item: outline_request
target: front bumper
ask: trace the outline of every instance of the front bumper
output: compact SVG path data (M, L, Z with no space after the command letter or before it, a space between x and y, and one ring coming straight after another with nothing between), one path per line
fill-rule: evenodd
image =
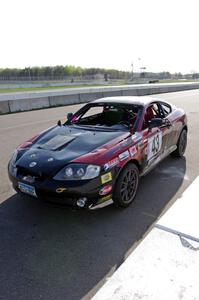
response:
M106 183L102 183L101 178L102 174L98 177L90 180L68 181L57 181L51 178L46 177L42 178L35 178L32 176L24 176L24 174L20 174L17 169L14 172L8 168L9 177L13 185L13 187L16 191L21 193L21 190L19 188L19 183L26 184L34 187L36 194L37 198L46 201L65 205L79 208L79 205L77 204L78 200L82 198L86 198L85 205L81 208L91 208L95 206L111 199L112 197L112 191L108 194L104 195L100 195L101 189L108 184L113 187L114 179L112 172L112 180Z

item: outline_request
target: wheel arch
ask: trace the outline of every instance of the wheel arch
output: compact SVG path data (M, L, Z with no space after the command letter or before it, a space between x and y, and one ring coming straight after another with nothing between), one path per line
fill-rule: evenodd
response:
M185 131L188 132L188 128L187 124L183 124L183 125L181 129L181 130L178 131L177 140L176 144L177 144L180 136L183 130L187 130Z
M118 172L114 187L113 188L112 198L115 206L118 207L122 208L126 207L131 204L135 197L136 196L137 190L139 183L140 175L139 177L140 171L140 165L138 160L134 159L131 159L128 161L121 167L119 172ZM121 186L121 179L122 181L124 177L121 177L126 168L128 169L125 171L130 172L128 171L132 169L131 168L135 171L136 169L136 176L134 180L136 184L133 188L133 193L128 200L128 202L125 202L121 199L124 197L120 194L121 192L120 188Z
M141 166L138 160L134 159L131 159L125 163L120 169L117 175L115 182L117 181L119 176L124 169L126 167L130 164L135 164L137 167L139 171L140 174L141 170Z

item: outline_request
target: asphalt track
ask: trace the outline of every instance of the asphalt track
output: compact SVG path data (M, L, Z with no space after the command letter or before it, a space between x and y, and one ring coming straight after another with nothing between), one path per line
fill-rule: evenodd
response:
M120 265L150 230L152 225L181 195L184 190L189 186L199 173L199 90L188 91L157 95L157 96L185 109L188 116L189 128L188 147L184 159L175 159L170 157L166 159L148 175L141 179L139 190L134 204L127 209L119 210L111 206L95 211L76 211L47 204L27 198L21 199L12 189L7 176L7 163L12 152L17 145L42 130L52 125L59 119L64 120L67 112L76 110L80 105L48 109L0 116L0 299L8 300L15 299L90 299L106 280Z

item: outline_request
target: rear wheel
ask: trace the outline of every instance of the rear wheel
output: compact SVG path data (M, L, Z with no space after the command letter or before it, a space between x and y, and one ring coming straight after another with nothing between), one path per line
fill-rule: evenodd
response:
M177 147L175 151L171 153L173 155L171 156L179 157L183 157L184 154L186 149L187 143L187 130L185 129L183 129L180 135L177 143Z
M130 163L122 170L117 180L113 193L113 199L115 206L120 207L126 207L130 205L133 201L136 195L137 190L139 182L139 171L137 167L134 163Z

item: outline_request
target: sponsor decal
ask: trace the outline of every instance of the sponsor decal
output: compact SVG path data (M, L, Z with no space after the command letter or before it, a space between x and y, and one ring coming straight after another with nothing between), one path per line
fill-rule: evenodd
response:
M105 196L98 200L97 204L99 204L107 201L111 199L112 198L112 194Z
M112 173L110 172L108 173L107 173L101 176L101 183L103 184L108 182L112 180Z
M112 190L112 186L111 185L107 185L103 187L102 187L99 192L99 195L105 195L109 194Z
M104 170L107 171L107 170L112 168L119 163L119 161L118 157L117 157L113 159L104 165Z
M132 135L132 139L134 143L135 141L137 143L141 141L142 139L142 135L140 133L136 133Z
M119 154L119 160L122 161L129 157L129 151L127 150Z
M37 162L32 162L29 164L29 168L30 166L31 168L37 165Z
M129 151L132 158L137 152L136 146L133 146L129 148Z
M58 193L61 193L65 191L67 189L65 188L60 187L56 189L57 194Z
M149 160L156 156L156 154L160 152L162 145L162 132L159 132L157 133L148 139L147 155L147 159Z
M122 146L125 147L130 146L131 143L132 145L132 140L133 139L129 138L127 139L122 142Z

